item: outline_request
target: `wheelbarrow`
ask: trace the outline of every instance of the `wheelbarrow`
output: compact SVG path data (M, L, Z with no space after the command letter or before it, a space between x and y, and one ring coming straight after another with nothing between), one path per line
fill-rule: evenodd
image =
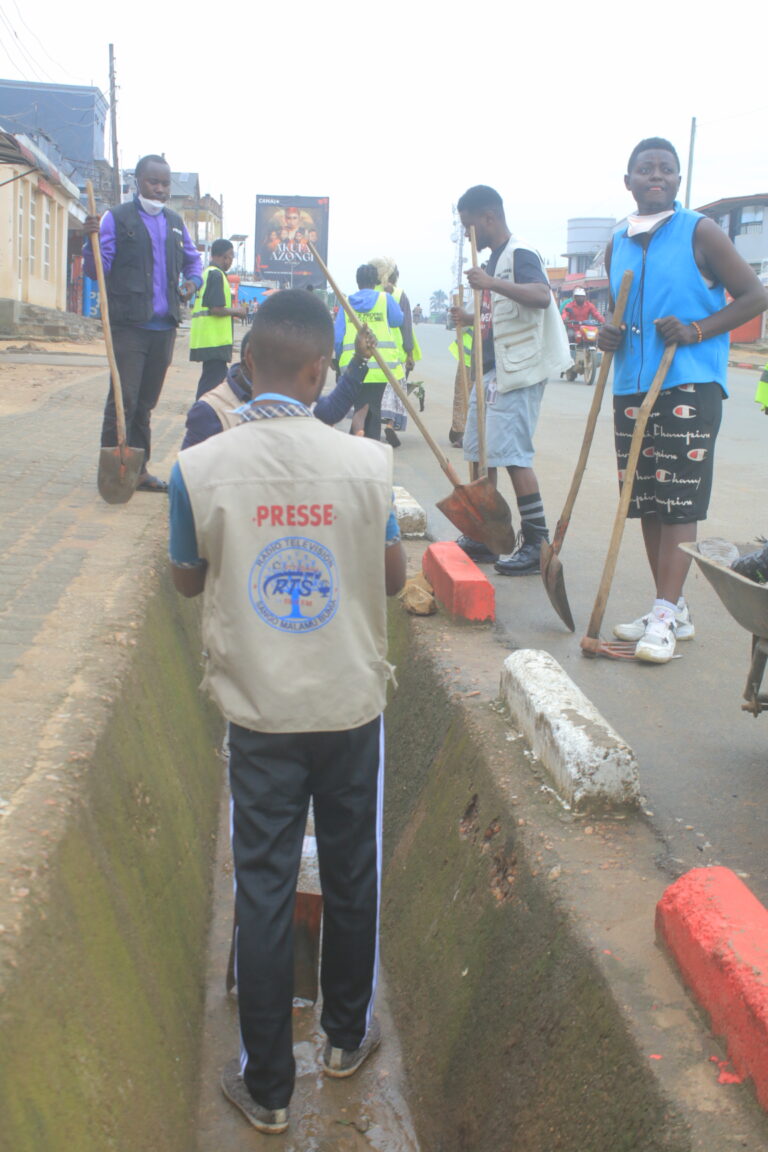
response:
M762 711L768 710L768 693L760 691L768 657L768 586L751 581L724 564L701 554L697 543L684 543L679 546L693 558L732 617L752 635L752 657L741 710L752 713L756 718ZM737 545L740 555L747 555L755 550L756 544Z

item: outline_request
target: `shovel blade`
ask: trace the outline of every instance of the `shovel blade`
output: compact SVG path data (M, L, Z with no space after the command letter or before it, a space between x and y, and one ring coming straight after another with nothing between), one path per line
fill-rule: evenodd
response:
M142 473L145 455L144 450L123 444L113 447L102 447L100 451L97 479L98 490L104 501L110 504L121 504L130 500L136 488L139 477Z
M570 608L565 587L563 568L558 555L554 550L552 544L547 541L542 541L540 556L540 564L543 583L550 601L557 614L571 632L575 632L575 625Z
M509 506L488 478L484 477L465 485L456 485L452 494L437 503L438 509L457 527L460 532L474 540L482 542L495 554L509 554L514 550L515 538Z
M318 978L320 951L320 937L323 899L320 894L298 891L296 895L293 924L294 928L294 996L315 1003L318 996Z

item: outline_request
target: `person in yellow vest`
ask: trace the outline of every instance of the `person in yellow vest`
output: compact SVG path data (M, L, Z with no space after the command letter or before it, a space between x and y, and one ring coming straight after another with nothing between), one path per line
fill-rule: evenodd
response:
M243 318L247 316L247 309L239 307L232 308L232 291L226 275L234 260L234 247L228 239L217 239L212 244L210 253L211 262L204 272L202 288L198 292L192 309L190 339L190 361L202 363L202 372L196 392L197 399L224 381L227 374L227 365L232 358L233 346L233 317Z
M754 398L755 402L761 405L764 414L768 415L768 364L766 364L757 387L757 390Z
M230 774L238 931L236 947L241 1056L226 1064L221 1083L224 1094L259 1132L285 1132L296 1070L292 1047L292 923L295 889L309 802L312 798L324 904L321 1025L327 1038L321 1058L324 1074L336 1078L350 1077L378 1047L382 1033L373 1009L377 983L383 786L383 709L394 670L387 660L387 596L395 595L405 582L405 558L393 509L391 448L337 433L312 416L311 406L321 392L333 352L333 325L327 308L316 295L299 289L276 293L261 306L251 330L244 361L254 394L240 425L181 452L170 478L170 553L173 584L184 597L203 595L204 685L229 722Z
M350 305L375 336L378 349L391 372L401 384L405 379L405 372L400 358L395 333L403 325L403 311L392 295L377 288L379 276L376 268L371 263L359 266L356 275L358 290L349 297ZM363 428L365 437L377 440L381 440L381 404L387 381L385 375L376 362L371 362L365 380L365 385L355 406L356 411L368 406ZM335 355L339 370L343 371L354 355L356 329L340 307L336 318L334 335Z
M379 287L393 296L403 312L403 322L400 328L393 330L398 357L402 366L406 382L417 361L421 358L421 350L414 333L411 307L408 297L398 284L399 270L393 258L378 257L369 260L379 273ZM401 446L398 432L404 432L407 424L407 414L404 406L391 385L387 382L382 400L381 408L385 439L394 448Z

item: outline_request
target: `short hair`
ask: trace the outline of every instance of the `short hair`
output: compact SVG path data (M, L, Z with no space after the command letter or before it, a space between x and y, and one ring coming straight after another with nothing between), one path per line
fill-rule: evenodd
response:
M307 362L330 354L333 347L333 322L326 306L317 296L302 289L288 289L269 296L260 306L254 318L249 335L249 344L255 367L273 375L295 376Z
M148 154L139 159L134 171L135 178L138 179L146 167L151 163L156 163L161 164L170 168L168 161L164 156L155 154Z
M378 282L379 276L377 268L371 264L364 264L358 267L356 274L356 280L358 289L375 288Z
M503 201L499 193L489 186L479 185L469 188L460 198L457 205L458 213L467 212L473 214L478 214L488 210L492 211L496 214L503 216Z
M664 138L658 137L651 137L640 141L633 149L630 155L627 168L627 175L631 172L638 155L642 152L652 150L662 150L670 153L674 156L679 172L681 167L678 155L674 147L669 141Z
M224 254L229 251L234 249L232 242L224 238L217 238L211 245L210 252L211 256L219 256Z

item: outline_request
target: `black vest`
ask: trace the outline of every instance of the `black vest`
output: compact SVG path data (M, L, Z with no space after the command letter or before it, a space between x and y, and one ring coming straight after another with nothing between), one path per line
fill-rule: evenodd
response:
M134 199L111 209L116 231L116 249L107 280L110 321L115 324L144 324L153 317L153 260L150 236L141 219L137 203ZM179 325L180 317L179 277L184 267L184 228L182 218L171 209L163 208L166 221L166 288L169 314L175 324Z

